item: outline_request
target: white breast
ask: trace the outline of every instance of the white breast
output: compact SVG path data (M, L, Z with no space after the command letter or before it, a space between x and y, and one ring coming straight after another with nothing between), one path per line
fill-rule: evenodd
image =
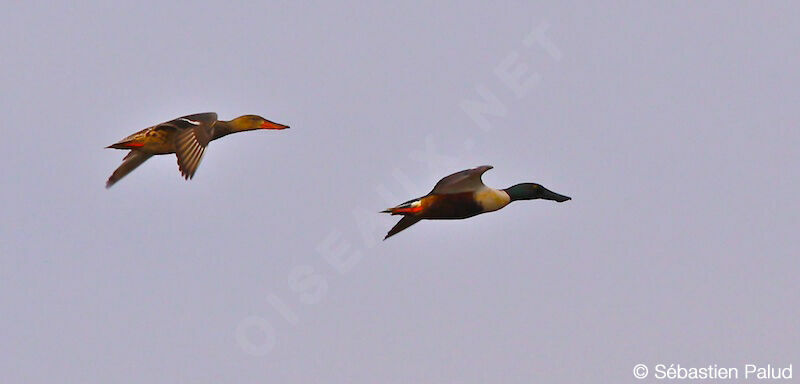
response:
M510 203L511 200L509 195L504 191L486 187L476 192L475 197L477 201L483 208L485 212L495 211L502 208Z

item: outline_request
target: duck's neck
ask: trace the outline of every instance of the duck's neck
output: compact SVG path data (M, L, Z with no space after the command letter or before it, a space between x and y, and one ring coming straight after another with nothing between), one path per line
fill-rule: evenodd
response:
M521 200L528 200L533 198L530 191L526 189L525 184L518 184L502 190L507 193L510 198L510 202Z
M219 120L214 123L214 136L212 140L220 138L235 132L234 128L230 121L225 121Z

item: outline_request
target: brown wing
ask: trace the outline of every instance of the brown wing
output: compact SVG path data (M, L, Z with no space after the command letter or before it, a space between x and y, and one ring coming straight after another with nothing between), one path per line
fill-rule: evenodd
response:
M421 220L422 219L414 216L404 216L387 234L384 239L385 240L394 235L402 231Z
M470 169L458 172L448 176L440 180L429 194L452 194L475 191L485 187L481 179L482 174L494 167L489 165L485 165Z
M214 125L217 121L217 117L216 113L204 113L181 117L158 126L163 128L171 127L177 130L175 138L175 148L179 169L185 179L191 179L195 173L203 156L205 149L213 136L214 132Z
M106 188L109 188L152 156L153 155L132 149L124 158L122 163L112 174L107 181Z

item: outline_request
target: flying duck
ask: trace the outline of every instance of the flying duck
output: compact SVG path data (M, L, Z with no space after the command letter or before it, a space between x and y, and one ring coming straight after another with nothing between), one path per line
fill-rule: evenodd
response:
M389 231L384 240L396 234L423 219L462 219L488 212L496 211L517 200L545 199L560 202L570 200L571 198L551 191L538 184L532 183L521 183L502 190L494 189L487 186L482 182L481 175L494 167L487 165L461 171L445 177L438 182L430 193L422 197L408 201L395 207L387 209L381 212L393 215L403 215L402 219Z
M273 122L256 115L244 115L229 121L218 120L216 113L210 112L185 116L146 128L123 139L107 148L130 150L124 158L122 163L109 178L105 188L109 188L152 156L175 153L177 157L178 167L184 179L191 179L195 173L209 142L233 133L261 129L269 129L282 130L290 127Z

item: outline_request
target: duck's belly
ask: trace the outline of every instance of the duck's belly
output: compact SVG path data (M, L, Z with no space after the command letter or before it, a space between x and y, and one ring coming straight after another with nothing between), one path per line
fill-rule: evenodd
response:
M420 216L426 219L461 219L468 218L483 213L497 210L509 204L511 200L508 194L504 191L487 188L479 191L442 195L430 195L423 198L420 202L422 209L422 213Z
M175 146L171 143L148 143L139 149L145 152L153 154L168 154L175 153Z
M475 200L473 191L464 193L443 195L433 195L425 197L421 203L424 207L422 217L429 219L462 219L474 216L484 212L483 207Z

